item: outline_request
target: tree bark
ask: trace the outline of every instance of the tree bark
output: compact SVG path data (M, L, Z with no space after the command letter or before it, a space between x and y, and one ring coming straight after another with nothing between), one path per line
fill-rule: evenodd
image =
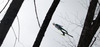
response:
M56 9L57 5L59 4L60 0L54 0L47 14L46 15L46 16L41 27L41 29L40 29L36 39L34 43L33 47L39 47L43 38L47 28L51 19L53 14Z
M2 45L3 41L6 36L6 35L9 30L9 29L11 26L15 18L16 17L19 10L24 0L13 0L8 9L5 15L4 14L4 18L1 20L0 27L0 47Z
M89 47L89 45L91 42L93 37L97 30L99 25L96 25L97 21L96 23L96 20L94 24L93 19L95 11L97 4L98 0L91 0L89 8L87 14L84 24L84 25L81 35L79 42L77 47ZM99 16L99 15L98 14L98 16ZM98 18L98 17L97 16L97 18ZM99 23L99 22L98 21L98 23Z

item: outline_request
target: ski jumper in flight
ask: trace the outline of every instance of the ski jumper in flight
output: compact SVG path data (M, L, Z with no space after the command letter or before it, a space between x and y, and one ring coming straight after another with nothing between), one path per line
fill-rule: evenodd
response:
M54 26L63 33L64 37L66 33L68 35L71 37L74 37L69 34L68 33L63 27L62 29L62 26L58 24L53 23Z

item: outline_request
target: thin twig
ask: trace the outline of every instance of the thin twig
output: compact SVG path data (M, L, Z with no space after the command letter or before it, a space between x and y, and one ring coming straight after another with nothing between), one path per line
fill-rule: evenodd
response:
M13 27L12 25L12 28L15 38L14 46L12 47L15 47L16 46L17 36Z
M10 0L8 0L6 4L0 12L0 13L5 9L8 4Z
M79 2L81 1L77 2L80 3L83 8L88 9L89 6L84 2L83 1ZM81 3L82 2L84 3ZM87 5L87 6L86 7L86 5Z
M59 17L68 22L72 24L76 25L80 27L83 27L79 25L66 19L67 18L63 18L63 17L58 15ZM68 17L68 19L69 19L69 18Z
M18 42L24 47L25 47L23 43L21 42L20 41L20 33L21 35L20 30L20 23L19 18L20 17L16 16L17 17L18 25Z
M62 35L63 40L71 47L75 46L70 44L69 44L67 40L66 42L66 38L65 40L63 36ZM57 41L58 43L66 47L68 46L63 44L62 43ZM51 28L54 32L56 30L54 30ZM72 43L70 39L69 39L71 43ZM56 33L60 34L57 32L56 32Z
M20 24L18 16L15 18L17 18L18 26L18 41L20 41Z
M60 42L55 40L56 42L65 47L67 47L67 45L65 45ZM69 43L68 45L70 45Z
M35 0L34 1L35 12L38 24L39 28L40 26L40 24L37 11L36 2Z
M74 44L73 43L69 37L68 38L71 44L75 47L77 46Z
M17 38L15 38L14 46L12 47L15 47L17 42Z

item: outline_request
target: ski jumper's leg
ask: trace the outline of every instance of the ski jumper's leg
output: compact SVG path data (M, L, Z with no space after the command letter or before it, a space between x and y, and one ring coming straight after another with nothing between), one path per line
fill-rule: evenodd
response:
M64 30L67 35L69 33L64 29L62 27L63 32Z
M68 32L64 29L62 27L62 30L66 32L66 34L70 36L70 37L74 37L72 35L68 34Z
M65 32L64 32L61 30L60 30L63 34L65 37Z

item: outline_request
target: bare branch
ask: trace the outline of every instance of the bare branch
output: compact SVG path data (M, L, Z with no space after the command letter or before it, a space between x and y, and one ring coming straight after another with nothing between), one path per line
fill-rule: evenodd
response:
M15 38L14 46L13 47L17 46L16 45L17 40L17 36L13 27L12 25L12 28Z
M40 24L37 11L36 2L35 0L34 1L35 12L38 24L39 28L40 26Z
M59 17L68 22L72 24L76 25L80 27L82 27L82 26L70 21L71 20L66 20L69 19L70 19L68 15L67 14L67 18L63 17L58 15Z
M8 0L4 7L3 8L0 12L0 13L5 9L8 4L10 0Z
M18 16L16 16L18 24L18 41L20 41L20 24Z
M88 6L87 2L81 1L79 1L79 2L83 8L88 9L89 6ZM81 3L82 2L84 3Z

